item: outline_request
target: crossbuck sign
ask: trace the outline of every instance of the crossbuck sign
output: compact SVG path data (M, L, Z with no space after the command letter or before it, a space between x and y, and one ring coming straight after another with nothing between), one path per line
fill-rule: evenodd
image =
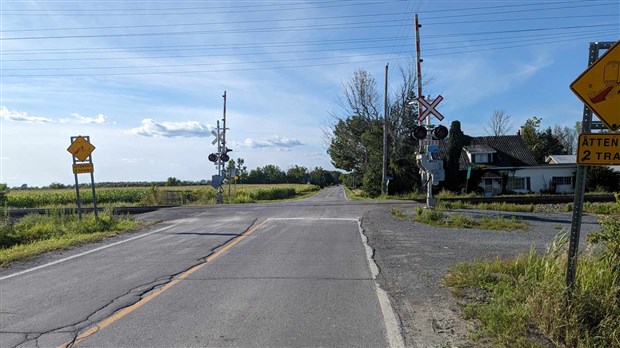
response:
M417 100L420 104L420 105L425 107L426 109L425 111L421 113L418 119L420 122L424 120L431 114L432 114L440 121L444 119L444 116L437 110L435 108L443 99L443 98L440 94L438 97L434 99L432 103L430 104L422 97L418 97Z

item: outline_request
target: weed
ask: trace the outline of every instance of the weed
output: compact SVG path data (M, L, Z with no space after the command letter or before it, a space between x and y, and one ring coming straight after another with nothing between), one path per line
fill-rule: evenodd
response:
M0 224L0 267L12 261L29 257L42 252L60 249L71 245L98 240L114 235L120 232L134 229L145 225L127 216L115 216L107 212L99 214L99 218L95 219L94 214L85 214L81 220L74 214L65 214L63 210L57 210L45 215L33 214L28 215L12 225L5 223Z
M445 284L454 288L452 293L462 299L469 289L481 289L480 293L485 294L480 298L469 298L464 310L465 317L478 319L482 325L481 331L476 334L479 338L491 338L499 345L509 347L547 346L538 344L540 337L532 337L534 331L548 338L541 341L552 341L561 346L580 347L620 347L620 301L618 297L618 278L617 261L610 263L605 251L611 250L606 243L611 242L611 248L615 247L620 230L620 224L610 219L602 222L602 235L590 238L591 242L605 244L604 250L581 255L572 301L567 302L564 274L566 267L568 238L566 232L561 233L549 244L545 253L540 255L533 249L510 260L479 261L472 263L463 263L452 267L444 280Z
M402 220L406 219L407 217L407 215L397 208L393 207L392 209L391 207L390 213L394 216Z

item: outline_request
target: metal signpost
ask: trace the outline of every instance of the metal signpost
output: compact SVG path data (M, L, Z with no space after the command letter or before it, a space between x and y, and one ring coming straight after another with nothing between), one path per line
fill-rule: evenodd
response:
M94 179L94 165L92 161L92 153L95 149L95 146L91 144L89 136L70 136L71 143L67 150L68 152L72 154L73 166L72 165L75 181L76 193L79 219L82 219L82 205L79 188L78 174L82 174L89 173L91 178L91 184L95 219L98 219L96 193Z
M228 152L233 151L226 147L226 130L228 129L226 126L226 91L224 91L223 97L224 101L223 110L223 128L220 128L220 120L217 121L217 129L211 131L215 138L212 143L213 145L218 144L216 153L211 153L208 157L209 161L214 162L216 165L218 174L212 176L211 184L218 192L216 198L217 204L223 204L222 194L224 190L222 186L225 180L224 163L228 162L230 158Z
M568 297L571 298L574 287L576 270L585 187L588 165L613 164L618 154L618 147L613 148L613 143L617 144L620 134L591 134L592 126L592 112L593 110L610 130L615 131L620 127L620 41L616 42L591 42L589 47L588 68L570 85L570 89L584 102L582 125L582 133L579 138L578 149L578 163L572 219L566 279ZM598 59L601 49L607 49L606 53Z
M439 152L439 140L444 138L437 138L433 140L419 139L419 148L425 147L426 152L420 153L416 156L417 163L421 170L422 179L426 181L427 198L426 203L427 208L435 207L435 201L432 190L433 186L438 184L445 179L445 173L442 160L434 160L431 154ZM445 118L436 108L443 98L440 94L433 100L429 97L425 99L422 93L421 64L422 60L420 56L420 42L419 29L421 26L418 20L418 16L416 13L414 26L415 26L417 82L418 91L416 100L418 105L418 125L421 126L426 118L426 125L428 130L432 129L431 115L435 117L440 121ZM445 129L447 134L447 130L444 126L439 126ZM426 130L424 130L424 136L426 136Z

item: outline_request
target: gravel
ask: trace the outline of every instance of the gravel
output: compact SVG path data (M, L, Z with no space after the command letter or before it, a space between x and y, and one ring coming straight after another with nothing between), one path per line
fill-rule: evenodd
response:
M469 339L470 334L475 328L473 324L462 319L457 300L450 295L450 290L442 285L442 280L451 266L464 261L473 261L481 259L510 258L533 247L542 250L560 231L570 231L571 213L520 213L471 210L462 210L450 212L477 217L484 216L515 216L528 222L530 226L527 231L510 232L436 227L397 218L390 213L390 205L376 210L367 211L362 218L362 225L369 244L374 250L374 258L381 271L377 279L382 288L388 292L393 306L401 322L402 332L406 347L481 347L482 341L474 342ZM599 229L597 216L584 215L582 219L580 247L585 247L585 235ZM401 211L412 215L413 209L400 207Z

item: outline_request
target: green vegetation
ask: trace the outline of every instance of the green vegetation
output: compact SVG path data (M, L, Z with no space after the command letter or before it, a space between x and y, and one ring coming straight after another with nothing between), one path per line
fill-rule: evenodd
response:
M514 217L508 219L501 216L497 217L484 217L478 218L468 217L461 214L446 214L442 209L425 209L420 207L416 209L415 215L411 217L405 213L396 208L391 209L392 215L404 220L410 219L415 222L419 222L431 225L450 228L471 228L489 230L507 231L520 230L528 230L529 224Z
M517 204L501 202L502 203L477 203L477 204L459 201L451 201L439 200L437 206L443 209L468 209L491 210L499 211L520 212L534 212L536 208L534 204Z
M96 241L112 236L124 231L134 230L145 226L144 222L139 222L128 216L115 216L107 212L100 215L97 221L93 214L85 214L80 222L76 214L64 214L61 210L44 215L31 214L12 224L5 215L0 221L0 266L6 266L9 262L27 258L44 252L66 248L70 246Z
M152 186L147 188L143 187L135 188L105 188L96 190L98 206L111 206L184 205L190 204L201 205L215 204L217 192L212 186L166 187ZM229 203L245 203L261 201L279 200L305 197L319 190L319 186L302 184L282 184L280 185L238 185L236 191L231 185L231 193L230 197L226 186L224 193L224 200ZM75 191L71 189L60 189L56 190L46 189L13 190L6 195L6 204L8 208L43 208L74 207L76 203ZM89 187L79 190L84 206L92 206L92 192Z
M369 196L366 192L360 189L351 189L345 186L345 190L348 198L351 200L409 200L424 199L425 197L424 195L416 192L407 193L391 195L381 195L374 197Z
M552 342L561 346L574 347L620 347L620 269L620 223L615 218L607 217L601 221L601 233L589 234L590 250L580 255L575 287L571 302L567 301L567 289L565 283L568 238L565 233L557 237L544 254L539 255L534 249L511 260L480 261L472 263L462 263L452 268L445 279L445 284L453 288L453 294L463 301L465 318L478 320L481 326L479 332L473 335L475 339L490 339L503 347L547 347Z

